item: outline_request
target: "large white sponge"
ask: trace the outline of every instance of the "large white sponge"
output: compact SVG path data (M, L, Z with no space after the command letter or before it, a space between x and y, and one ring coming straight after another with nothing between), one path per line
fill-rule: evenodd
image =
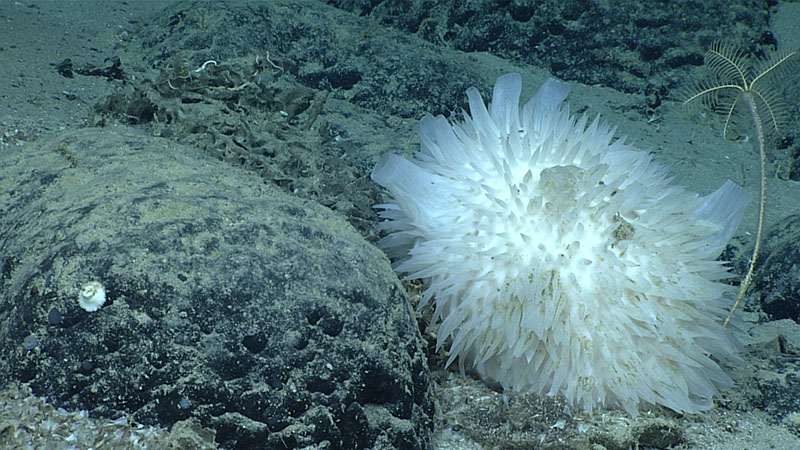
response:
M388 154L377 165L371 177L391 192L392 200L379 206L387 234L380 242L405 278L426 280L424 303L435 302L435 319L440 320L438 346L450 339L450 359L487 381L513 389L564 396L569 403L590 411L598 407L619 406L635 416L642 407L659 404L680 412L696 412L712 407L712 396L732 382L714 358L736 358L738 342L721 326L732 288L721 281L730 276L726 266L716 260L737 226L748 200L748 194L730 181L705 198L676 185L648 154L612 137L614 130L599 120L572 116L564 102L570 85L552 79L519 111L520 75L511 73L498 79L488 109L475 88L467 90L470 111L460 123L429 115L420 122L421 149L414 162Z

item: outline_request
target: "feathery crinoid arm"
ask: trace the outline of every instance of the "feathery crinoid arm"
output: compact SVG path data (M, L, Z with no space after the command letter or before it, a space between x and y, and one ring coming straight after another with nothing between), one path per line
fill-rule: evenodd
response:
M800 50L795 49L781 51L759 62L757 74L750 83L750 89L764 118L769 124L766 131L776 133L780 130L779 126L788 121L789 111L787 106L782 100L782 96L780 92L787 81L794 73L793 71L800 67Z

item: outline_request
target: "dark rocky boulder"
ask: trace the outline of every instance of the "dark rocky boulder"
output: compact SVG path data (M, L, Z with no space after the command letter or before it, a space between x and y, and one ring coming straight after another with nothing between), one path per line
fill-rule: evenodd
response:
M761 308L772 319L792 319L800 324L800 215L789 215L773 226L765 239L753 281L754 291L757 293Z
M192 417L216 431L216 441L226 448L429 448L432 423L432 397L421 337L403 289L382 253L329 210L280 192L259 178L186 147L122 129L67 132L56 139L0 151L0 384L21 380L57 406L112 418L128 413L139 423L168 425ZM85 312L77 302L81 286L94 280L104 284L108 301L97 311Z

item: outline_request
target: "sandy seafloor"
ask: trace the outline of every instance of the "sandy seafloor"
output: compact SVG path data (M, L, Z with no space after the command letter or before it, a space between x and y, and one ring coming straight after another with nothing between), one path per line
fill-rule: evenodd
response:
M119 86L101 77L63 77L54 66L68 58L80 64L104 65L106 57L120 56L123 67L136 67L128 73L153 77L158 71L142 62L146 55L135 44L137 31L170 4L166 1L141 1L3 0L0 4L0 152L24 152L27 145L45 137L97 123L93 107ZM670 167L678 179L700 193L708 193L730 178L756 194L758 187L758 163L748 142L722 140L719 122L701 113L692 115L682 110L674 98L665 97L660 105L644 114L635 108L642 102L643 93L622 92L606 86L575 84L570 99L574 109L600 114L641 147L654 150L656 158ZM648 412L635 421L616 411L595 413L594 420L619 429L620 436L650 420L669 423L682 430L682 442L673 448L712 449L800 449L800 409L777 422L764 410L741 408L734 410L714 409L701 416L681 417ZM490 448L491 433L506 433L502 440L508 448L514 448L513 427L482 431L478 411L490 411L510 399L472 379L432 366L437 381L436 448ZM780 379L800 367L797 362L784 366L785 372L778 372L761 365L764 352L775 351L771 343L781 334L793 347L800 348L800 326L791 321L769 322L752 310L741 313L738 336L747 347L742 366L730 369L737 384L725 395L726 401L736 403L754 377ZM373 163L383 151L413 152L415 145L414 125L419 118L390 113L392 108L354 108L349 112L363 115L363 123L386 123L385 149L380 147L381 138L372 127L351 125L346 134L376 143L362 150L359 160ZM6 390L0 401L0 438L9 423L30 416L28 435L46 440L48 420L85 422L87 428L103 428L103 419L89 419L79 414L55 411L15 386ZM454 59L470 57L477 80L482 82L510 70L522 71L525 82L523 97L531 94L548 69L502 58L485 51L469 54L420 40L419 54L397 55L401 58L415 58L426 52L453 54ZM770 175L767 225L800 210L800 183ZM781 2L771 10L769 27L778 39L788 45L800 45L800 3ZM756 227L757 204L751 204L734 240L744 244L734 257L744 261ZM346 107L349 93L334 90L321 115L341 113ZM362 17L371 34L390 26ZM459 104L444 107L466 107L463 94ZM441 112L442 105L431 105L431 112ZM511 397L511 404L524 401L524 397ZM374 229L374 223L361 226L358 230ZM62 449L81 444L60 444ZM338 23L332 22L328 25L335 31ZM490 86L484 83L481 88L485 93ZM530 435L517 442L530 442ZM281 77L292 78L290 70ZM134 126L117 123L112 126Z

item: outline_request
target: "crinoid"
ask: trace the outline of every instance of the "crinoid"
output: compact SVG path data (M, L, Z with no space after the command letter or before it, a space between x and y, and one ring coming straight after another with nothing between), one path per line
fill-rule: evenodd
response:
M780 52L766 59L749 58L739 47L715 41L704 55L704 62L711 71L712 76L695 84L693 92L685 98L683 105L689 105L698 101L709 105L715 112L725 116L723 135L727 139L732 121L739 105L743 105L752 120L757 135L753 145L757 147L760 159L761 177L758 229L752 257L735 302L723 326L727 326L741 301L750 283L759 251L764 223L766 190L766 167L765 144L767 135L779 132L779 126L786 119L787 109L780 100L776 88L785 83L800 60L800 50L795 50Z

